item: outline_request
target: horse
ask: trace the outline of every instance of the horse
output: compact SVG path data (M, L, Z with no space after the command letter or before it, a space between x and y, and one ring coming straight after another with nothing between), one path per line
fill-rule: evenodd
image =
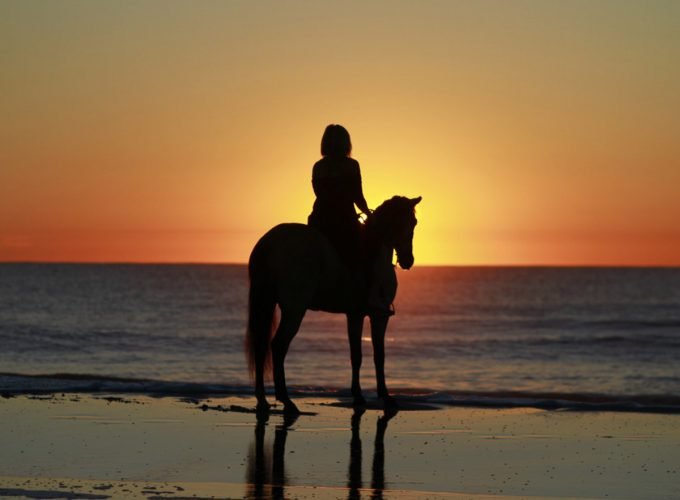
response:
M264 378L272 369L275 388L275 398L284 404L284 413L299 414L298 408L289 397L285 378L284 361L291 342L297 333L307 309L346 314L352 367L351 390L354 406L365 406L359 376L362 359L361 342L364 317L369 315L378 393L386 408L396 409L397 403L387 389L384 370L384 338L390 314L387 309L396 296L396 276L392 260L395 251L400 268L407 270L413 266L412 240L416 224L415 207L422 199L395 196L380 205L366 221L363 228L366 254L371 276L371 285L363 284L363 290L358 290L360 281L340 260L337 253L323 234L311 226L295 223L286 223L275 226L259 239L250 255L248 267L250 281L247 330L245 344L250 374L255 377L255 392L258 412L270 409L265 394ZM280 318L277 326L275 313L277 304L280 312ZM377 303L384 307L372 307Z

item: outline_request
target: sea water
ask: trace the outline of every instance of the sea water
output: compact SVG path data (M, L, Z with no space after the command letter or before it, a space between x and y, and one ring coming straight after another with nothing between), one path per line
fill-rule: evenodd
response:
M396 393L443 398L507 398L534 399L551 394L557 399L579 401L628 399L638 405L660 401L680 405L680 268L420 267L407 271L398 270L399 290L386 338L386 371L389 388ZM252 393L243 347L247 311L248 275L244 265L0 264L0 390L16 392L42 390L123 390ZM326 394L348 388L351 376L345 316L309 311L286 359L287 382L299 392ZM362 384L367 390L375 389L369 326L367 320L362 342L364 354Z

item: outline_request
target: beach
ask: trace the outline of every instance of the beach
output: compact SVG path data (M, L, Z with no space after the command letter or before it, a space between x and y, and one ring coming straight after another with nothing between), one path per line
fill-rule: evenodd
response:
M0 460L0 496L39 498L196 498L577 498L677 498L680 494L680 427L678 414L581 411L553 411L530 408L503 409L407 404L395 415L385 415L372 401L364 412L356 412L339 398L304 398L296 400L304 414L295 420L285 418L276 406L268 416L255 414L253 397L198 398L117 394L60 393L56 394L5 394L0 400L0 441L3 449Z

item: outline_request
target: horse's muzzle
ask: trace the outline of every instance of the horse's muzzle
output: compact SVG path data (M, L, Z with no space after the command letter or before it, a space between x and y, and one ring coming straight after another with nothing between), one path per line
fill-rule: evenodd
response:
M408 270L413 266L414 262L414 258L411 254L411 256L403 258L404 259L398 259L398 262L401 268L405 270Z

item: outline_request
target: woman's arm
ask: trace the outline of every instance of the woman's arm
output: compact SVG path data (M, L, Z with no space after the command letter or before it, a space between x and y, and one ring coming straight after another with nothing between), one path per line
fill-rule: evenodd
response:
M356 162L356 176L357 178L355 194L354 198L354 202L363 214L369 215L370 211L363 193L362 185L362 181L360 167L358 162Z

